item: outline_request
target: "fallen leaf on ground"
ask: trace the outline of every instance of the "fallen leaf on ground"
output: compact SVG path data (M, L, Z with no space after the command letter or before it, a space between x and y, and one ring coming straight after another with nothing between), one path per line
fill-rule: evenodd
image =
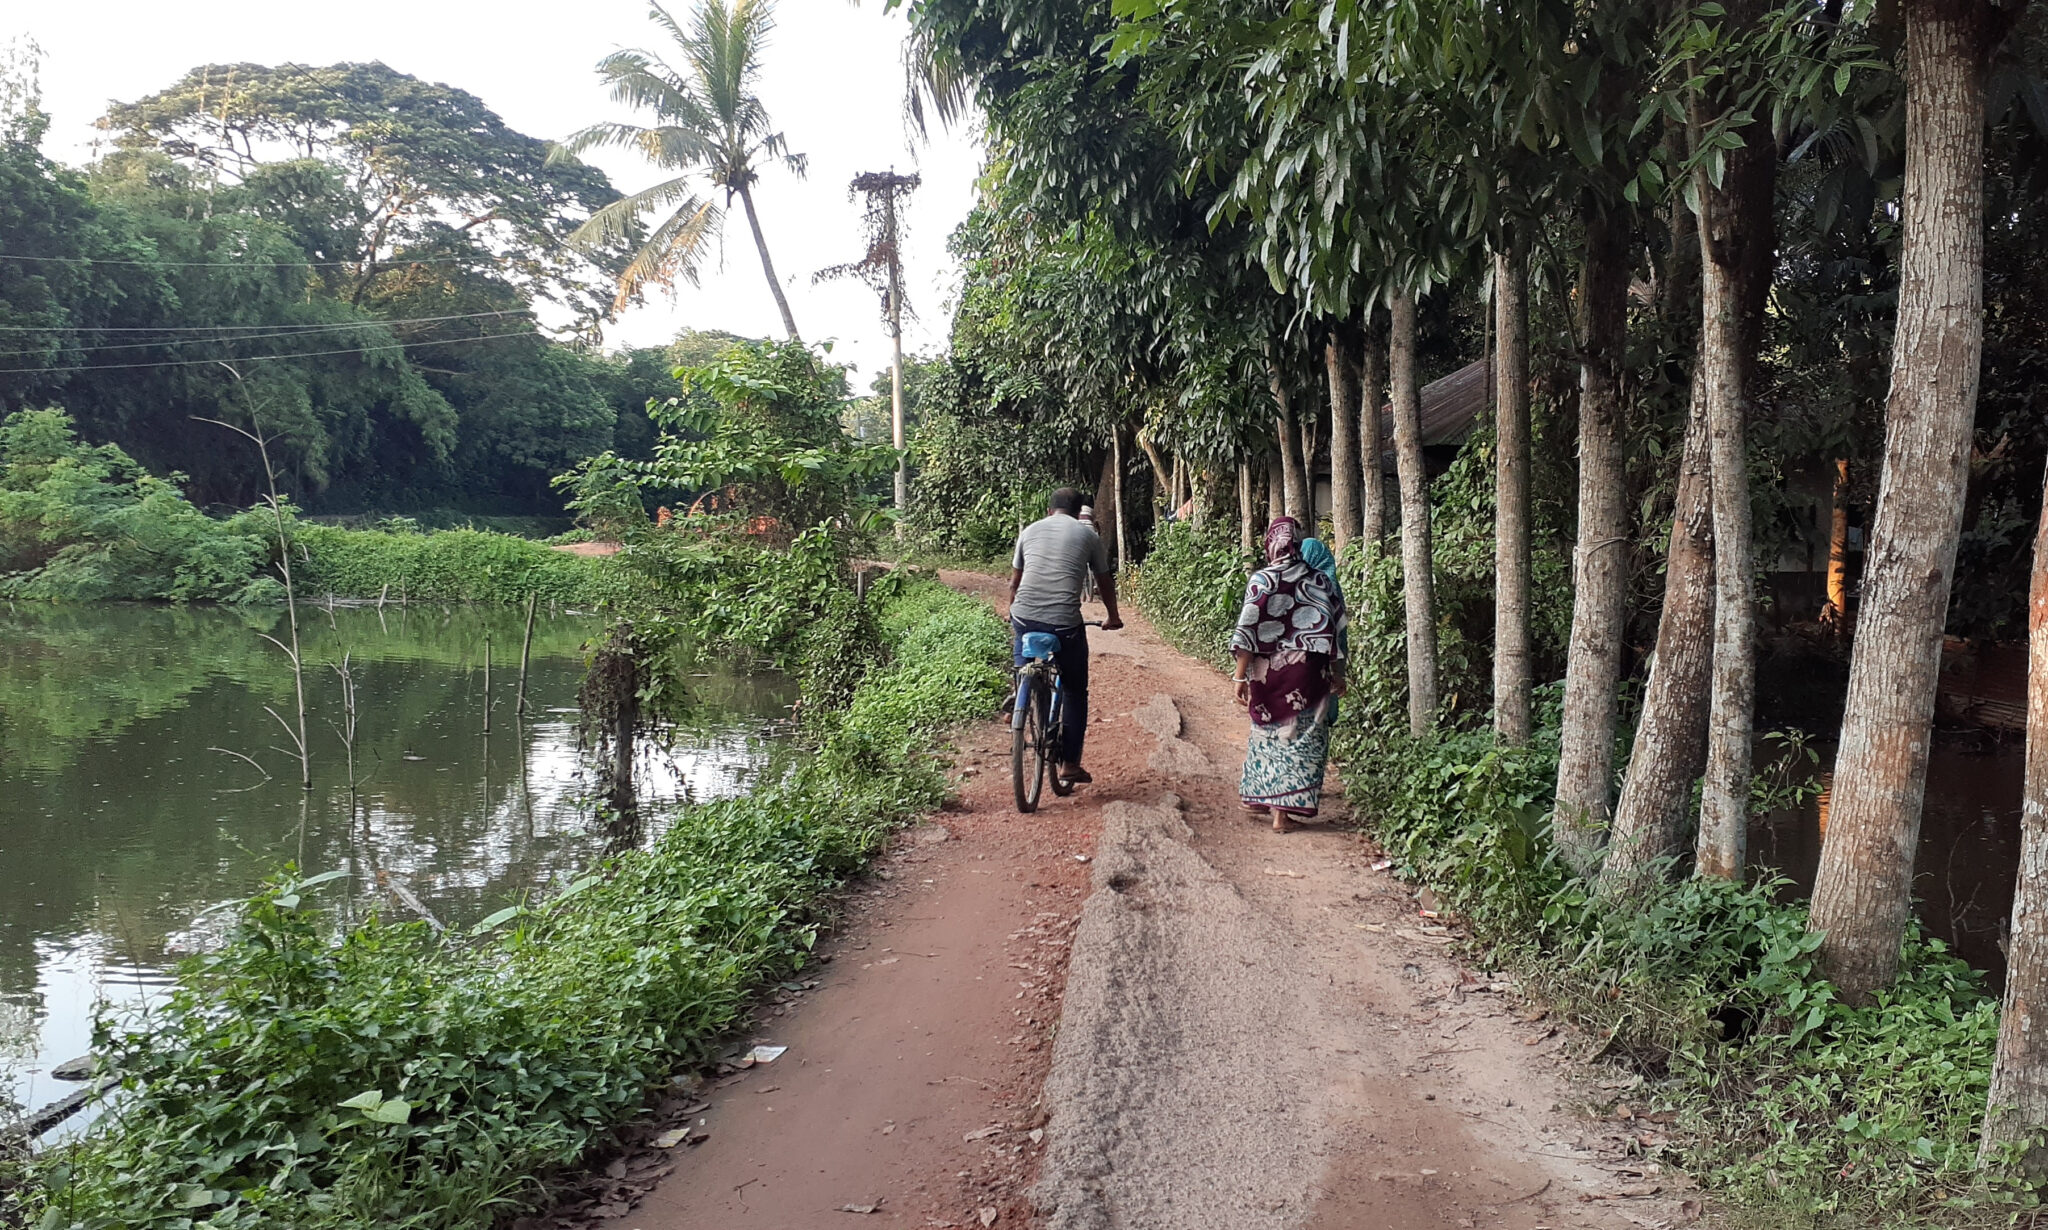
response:
M990 1126L965 1134L963 1140L970 1142L981 1140L999 1134L1003 1129L999 1126Z
M686 1127L666 1131L656 1136L652 1142L655 1147L665 1149L672 1148L685 1142L690 1137L690 1129Z
M982 1207L979 1211L979 1219L982 1226L987 1227L992 1226L998 1218L999 1212L996 1207Z
M866 1215L875 1213L878 1209L878 1204L869 1204L859 1205L848 1203L840 1206L840 1211L857 1214Z
M1265 875L1289 878L1306 878L1304 873L1267 867L1262 870Z

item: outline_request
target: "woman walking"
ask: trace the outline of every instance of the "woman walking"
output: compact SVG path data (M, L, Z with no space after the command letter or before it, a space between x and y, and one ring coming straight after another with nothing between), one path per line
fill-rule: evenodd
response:
M1266 566L1252 575L1231 644L1236 663L1235 682L1238 702L1247 707L1251 724L1240 792L1246 813L1260 820L1270 816L1275 831L1286 832L1318 813L1336 697L1344 691L1344 602L1332 579L1302 558L1300 526L1293 518L1273 520L1265 535Z

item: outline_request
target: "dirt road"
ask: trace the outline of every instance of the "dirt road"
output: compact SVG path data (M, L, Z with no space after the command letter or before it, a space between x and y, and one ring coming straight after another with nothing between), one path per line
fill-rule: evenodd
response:
M1697 1213L1682 1179L1655 1163L1656 1129L1637 1120L1584 1118L1565 1108L1627 1094L1568 1086L1560 1052L1577 1043L1529 1016L1504 984L1458 965L1440 928L1418 915L1410 892L1371 866L1373 851L1342 827L1280 835L1242 820L1234 801L1242 721L1219 674L1174 652L1136 620L1126 631L1096 634L1088 763L1097 783L1026 818L1010 807L1007 727L993 720L962 733L957 748L958 802L881 861L806 987L765 1010L754 1040L790 1048L777 1060L728 1077L703 1092L702 1143L675 1147L672 1171L634 1207L610 1205L608 1224L639 1230L722 1230L1044 1224L1057 1230L1607 1228L1678 1225ZM947 572L946 581L999 602L994 578Z

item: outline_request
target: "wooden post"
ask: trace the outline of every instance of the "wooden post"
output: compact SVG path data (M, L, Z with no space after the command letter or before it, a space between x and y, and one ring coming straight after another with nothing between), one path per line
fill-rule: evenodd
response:
M483 692L483 713L482 732L487 735L490 730L491 655L491 641L487 634L484 643L483 667L484 671Z
M522 646L515 713L515 717L523 717L526 712L526 686L537 603L537 590L529 593Z

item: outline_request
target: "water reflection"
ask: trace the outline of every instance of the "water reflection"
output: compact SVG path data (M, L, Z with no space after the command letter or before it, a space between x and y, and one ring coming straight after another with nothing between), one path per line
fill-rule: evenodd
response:
M51 1085L46 1066L85 1053L94 1003L137 1003L161 985L166 964L208 942L223 916L208 909L237 899L286 859L315 871L347 869L348 880L325 889L345 916L409 914L408 895L445 924L461 926L526 893L574 875L604 848L588 817L589 770L577 746L573 701L593 618L543 615L535 631L526 717L514 713L523 612L471 608L345 609L302 616L315 790L301 791L289 742L264 705L290 716L293 688L289 664L258 635L279 623L279 613L116 606L60 608L0 604L0 1043L18 1100L38 1105L73 1087ZM643 746L636 775L655 815L667 801L731 796L768 769L790 692L781 682L702 670L683 682L694 702L668 750ZM357 790L348 789L340 682L329 666L349 654L357 693ZM486 636L493 642L491 690L484 692L482 655Z
M1938 731L1931 751L1920 838L1914 872L1915 913L1929 934L1942 940L1971 965L1988 972L1993 988L2002 988L2005 961L2003 947L2017 874L2024 757L2023 740L1988 732ZM1817 872L1823 831L1824 800L1816 799L1804 806L1754 817L1750 833L1751 862L1780 870L1794 882L1798 898L1809 896ZM1831 768L1836 750L1830 745L1819 747L1821 769ZM1759 773L1769 768L1760 750Z

